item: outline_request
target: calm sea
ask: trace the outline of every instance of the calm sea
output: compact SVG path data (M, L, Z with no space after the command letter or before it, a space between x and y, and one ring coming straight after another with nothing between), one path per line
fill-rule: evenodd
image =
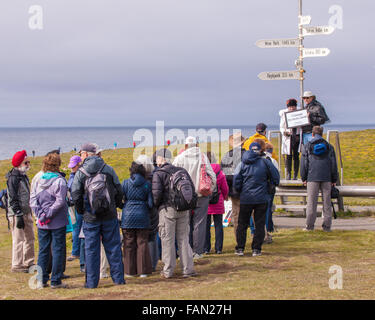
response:
M60 148L62 152L68 152L75 149L79 150L80 145L86 142L94 142L104 149L113 149L116 142L118 148L132 147L134 140L137 144L142 141L145 146L144 137L140 140L136 140L134 135L138 129L146 129L155 137L155 127L105 127L65 128L59 127L57 128L0 128L0 160L6 159L10 159L16 151L25 149L30 157L34 149L36 156L43 155L51 150ZM212 129L217 129L220 136L222 129L228 129L231 135L234 129L241 129L243 135L247 137L254 133L254 125L249 126L230 126L226 127L222 126L216 127L165 127L163 132L167 133L171 129L177 129L182 131L186 137L190 130L204 129L208 132ZM325 126L325 129L344 131L353 131L369 129L375 129L375 124L371 125L335 125L331 124ZM279 130L278 125L269 126L268 130ZM171 143L176 142L176 138L172 138ZM204 143L204 137L199 140ZM219 139L213 137L212 141Z

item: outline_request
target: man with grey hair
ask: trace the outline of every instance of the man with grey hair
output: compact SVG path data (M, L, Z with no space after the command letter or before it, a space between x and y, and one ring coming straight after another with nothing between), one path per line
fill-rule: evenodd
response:
M195 186L195 191L198 195L197 207L194 209L194 213L191 215L192 235L192 247L194 254L194 259L198 259L203 257L206 235L207 214L209 203L209 196L205 196L200 193L200 180L202 169L205 167L207 173L211 180L211 193L214 189L216 184L216 175L211 166L206 154L200 151L197 141L195 137L190 136L186 138L185 145L185 151L178 155L173 162L173 166L181 167L187 170Z
M152 182L152 189L154 205L159 209L159 230L162 246L162 260L165 264L161 275L166 278L172 277L176 264L176 256L175 239L177 242L179 253L180 261L183 273L183 277L189 277L195 275L193 264L193 253L189 243L189 211L177 211L169 200L170 186L170 180L172 175L179 170L185 170L174 166L170 163L171 153L168 149L161 149L156 152L156 163L159 169L154 172ZM187 171L185 176L189 177Z
M330 120L323 106L320 102L316 100L316 96L310 91L305 91L303 95L303 99L305 104L305 109L307 109L310 124L302 127L303 139L303 144L306 145L312 138L312 130L314 126L320 126L330 121Z
M85 236L86 279L85 288L95 288L98 286L100 274L100 243L102 241L110 267L110 272L112 279L115 284L125 284L124 275L124 267L122 258L120 233L116 207L122 208L123 191L118 177L112 167L108 166L99 155L101 151L96 144L90 143L85 143L80 150L80 154L83 164L77 172L72 185L72 198L78 214L83 214L83 232ZM100 198L100 203L93 198L89 182L99 177L104 181L104 193L108 195L107 202Z

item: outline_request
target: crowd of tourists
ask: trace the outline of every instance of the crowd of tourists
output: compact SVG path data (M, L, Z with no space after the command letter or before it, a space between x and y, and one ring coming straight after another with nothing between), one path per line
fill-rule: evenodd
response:
M96 289L101 278L111 277L115 285L125 285L125 278L139 277L144 278L156 271L158 261L162 261L161 277L168 279L175 276L176 264L179 260L183 278L195 276L194 262L211 253L211 226L213 222L215 239L212 252L219 255L223 253L224 234L223 229L224 202L230 200L232 205L231 220L236 241L234 254L244 257L248 228L250 227L252 237L251 252L254 257L261 255L263 243L272 243L273 222L272 217L274 195L280 179L277 157L270 141L266 138L267 125L259 123L253 136L246 139L239 133L229 137L229 151L221 157L221 163L213 152L202 152L196 137L190 136L185 139L185 147L174 159L168 148L161 148L154 153L152 158L141 154L129 167L129 177L121 183L114 169L103 160L102 151L96 143L83 144L78 153L71 157L68 167L71 171L68 180L61 169L62 163L59 150L53 150L45 155L41 169L30 182L27 173L30 168L30 161L25 150L17 152L12 159L12 168L7 175L7 187L0 196L6 209L12 237L12 272L27 272L35 262L34 243L34 218L37 226L38 246L37 264L42 270L42 287L67 288L62 280L68 277L65 273L66 261L79 261L81 271L85 276L84 287ZM307 186L308 197L306 230L314 230L318 192L322 190L324 219L323 230L330 231L332 215L330 203L331 186L337 182L337 168L334 148L322 138L323 130L320 126L328 120L324 109L308 91L305 95L311 126L290 129L285 125L284 112L296 110L297 102L294 98L287 101L287 108L280 111L280 129L283 135L283 153L287 170L287 179L291 179L292 159L294 163L294 180L298 177L299 168L303 183ZM72 251L68 258L66 252L66 232L72 232ZM299 166L300 136L303 140L301 165Z

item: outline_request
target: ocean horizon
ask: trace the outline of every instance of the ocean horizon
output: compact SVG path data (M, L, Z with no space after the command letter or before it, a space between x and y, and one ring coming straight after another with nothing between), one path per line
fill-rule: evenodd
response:
M156 126L95 126L91 127L0 127L0 160L10 159L14 153L20 150L26 150L29 156L32 156L33 149L37 157L45 154L49 151L60 148L61 152L69 152L75 149L78 150L81 145L86 142L95 142L103 149L113 149L116 142L118 148L125 148L132 147L135 141L137 145L141 143L144 145L151 145L156 143L155 138ZM210 125L202 126L198 125L184 126L180 125L164 127L165 140L170 139L172 144L183 142L172 135L178 131L186 137L194 133L200 129L207 129L209 137L212 132L216 133L209 140L214 142L223 139L227 140L227 136L237 130L241 130L242 135L246 137L254 134L255 129L255 125L217 125L219 126ZM339 132L350 131L356 131L370 129L375 129L375 124L333 124L331 123L323 126L326 130L338 130ZM152 143L146 144L146 137L140 139L143 131L136 131L140 129L152 136ZM267 130L279 130L279 124L268 125ZM199 142L206 142L205 135L202 138L198 133ZM134 136L136 132L138 133L138 138ZM211 131L216 128L218 131ZM170 131L172 128L177 130Z

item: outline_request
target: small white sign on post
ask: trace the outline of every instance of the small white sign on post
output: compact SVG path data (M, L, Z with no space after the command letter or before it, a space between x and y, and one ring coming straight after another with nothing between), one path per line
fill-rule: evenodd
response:
M263 72L258 74L258 78L262 80L299 80L300 78L300 72L295 70L291 70L293 71L277 71Z
M312 17L310 16L299 16L299 25L307 25L311 23Z
M330 26L319 26L303 27L302 30L302 34L303 36L312 35L328 35L332 33L335 29L335 28L329 25Z
M309 118L307 113L307 109L303 109L301 110L293 111L284 113L285 117L286 124L288 129L293 128L294 128L310 124Z
M302 52L302 54L303 58L310 57L320 57L329 55L330 51L328 48L304 48Z
M291 47L298 47L299 45L299 39L266 39L262 40L258 40L255 45L261 48L272 48Z

